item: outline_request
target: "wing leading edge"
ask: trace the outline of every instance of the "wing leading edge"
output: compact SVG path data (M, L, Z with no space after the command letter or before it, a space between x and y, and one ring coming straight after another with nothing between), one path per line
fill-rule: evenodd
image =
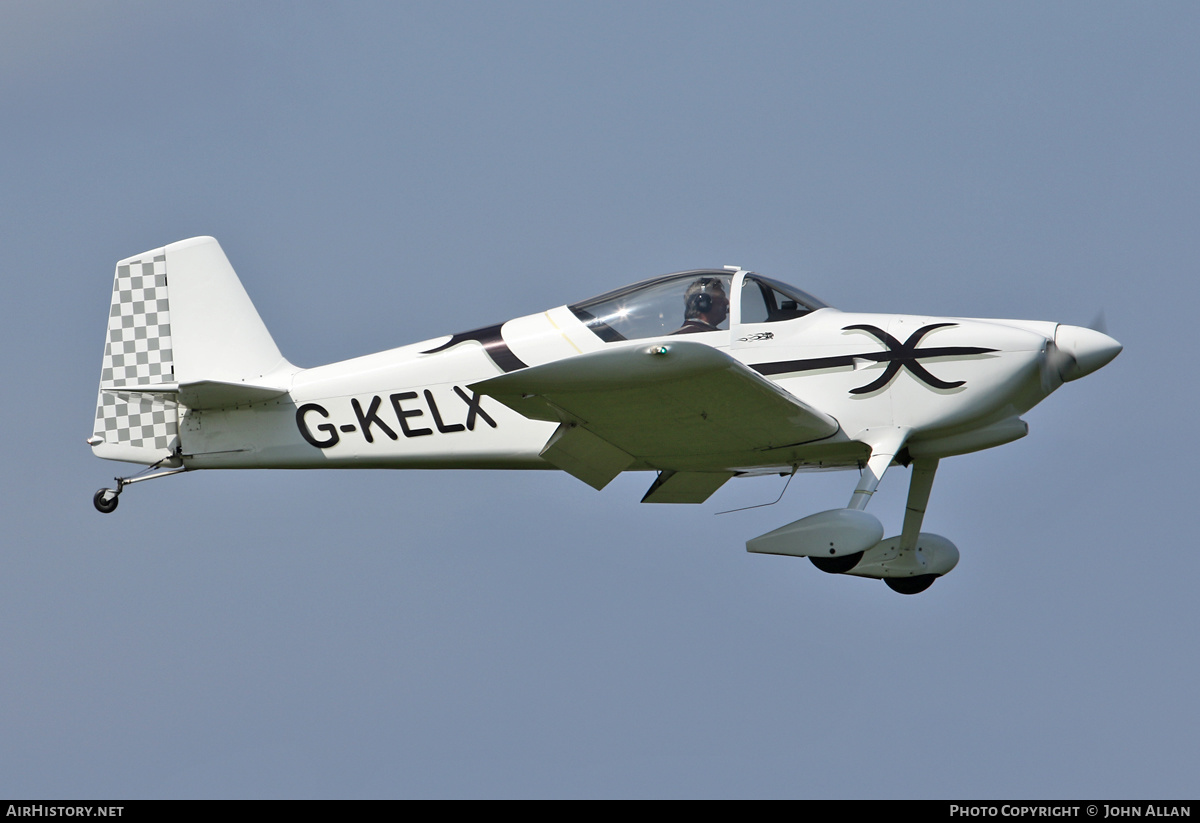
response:
M809 406L723 352L698 342L674 341L666 343L595 352L513 372L473 384L470 388L493 398L526 417L561 424L540 455L549 462L599 489L622 471L632 467L659 469L664 473L645 498L645 502L701 502L733 474L724 466L745 464L747 454L824 439L839 431L837 420Z

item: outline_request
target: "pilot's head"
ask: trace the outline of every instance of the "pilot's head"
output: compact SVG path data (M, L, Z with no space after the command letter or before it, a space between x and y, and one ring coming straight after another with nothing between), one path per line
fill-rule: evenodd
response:
M691 283L685 294L685 321L699 320L715 327L728 318L729 300L721 280L714 277L701 277Z

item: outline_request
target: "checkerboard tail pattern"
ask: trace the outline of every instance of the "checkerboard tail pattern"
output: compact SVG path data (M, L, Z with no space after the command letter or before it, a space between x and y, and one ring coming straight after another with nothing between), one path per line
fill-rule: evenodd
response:
M170 456L176 450L178 442L178 404L168 396L120 391L127 388L150 389L157 385L174 383L167 268L164 250L160 250L117 264L96 414L94 434L111 444L118 444L144 451L147 458L159 459Z

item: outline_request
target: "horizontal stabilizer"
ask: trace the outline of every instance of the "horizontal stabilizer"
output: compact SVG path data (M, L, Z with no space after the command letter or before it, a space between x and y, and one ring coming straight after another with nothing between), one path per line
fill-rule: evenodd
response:
M145 395L168 397L191 409L198 410L209 410L241 406L268 401L287 394L287 389L277 387L218 381L198 381L184 384L151 384L132 387L102 387L102 391L119 397L126 396L131 397Z

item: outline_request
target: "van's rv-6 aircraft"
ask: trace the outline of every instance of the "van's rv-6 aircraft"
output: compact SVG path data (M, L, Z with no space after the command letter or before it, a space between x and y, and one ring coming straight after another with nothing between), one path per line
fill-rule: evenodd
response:
M624 470L658 472L642 503L702 503L730 478L818 469L860 469L860 479L846 507L813 514L747 541L750 552L808 557L821 571L882 579L896 592L916 594L956 566L960 553L948 539L920 530L939 459L1006 444L1028 433L1022 415L1063 384L1102 368L1122 350L1119 343L1097 330L1049 322L845 313L802 291L735 266L672 274L507 322L315 368L298 368L283 358L216 240L204 237L181 241L117 263L93 436L87 440L98 457L149 465L149 473L123 479L93 496L98 511L113 512L126 485L190 470L354 468L561 469L599 490ZM885 539L882 523L865 509L881 478L892 464L913 467L901 534Z

